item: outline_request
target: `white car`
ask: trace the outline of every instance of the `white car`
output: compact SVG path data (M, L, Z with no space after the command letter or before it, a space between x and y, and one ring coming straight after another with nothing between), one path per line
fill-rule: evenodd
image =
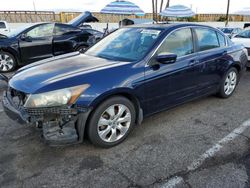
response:
M0 21L0 34L6 35L7 34L10 32L10 29L7 22L5 21Z
M250 29L247 29L233 37L232 40L234 43L239 44L243 44L247 50L248 52L248 59L250 62ZM249 63L248 66L249 68Z

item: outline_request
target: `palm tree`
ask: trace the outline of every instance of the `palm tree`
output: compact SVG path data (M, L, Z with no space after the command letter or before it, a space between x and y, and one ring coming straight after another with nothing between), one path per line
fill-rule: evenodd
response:
M228 26L229 18L229 14L230 4L230 0L228 0L227 9L226 17L226 21L225 26Z
M167 0L166 8L168 8L170 4L170 0Z

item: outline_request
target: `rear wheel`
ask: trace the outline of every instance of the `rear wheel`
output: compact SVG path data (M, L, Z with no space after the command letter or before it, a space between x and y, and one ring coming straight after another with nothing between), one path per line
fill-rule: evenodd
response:
M227 98L231 96L234 92L236 88L238 81L238 70L236 68L232 67L233 68L230 68L224 77L222 82L220 86L219 96L223 98Z
M135 109L133 103L126 98L118 96L119 97L113 97L105 101L100 105L97 108L92 115L89 122L88 129L88 135L91 142L95 145L103 147L111 147L116 145L122 142L128 135L133 127L135 123L135 119L136 115Z
M3 51L0 51L0 72L10 72L14 70L15 70L15 69L17 65L17 63L15 57L11 54L7 52Z

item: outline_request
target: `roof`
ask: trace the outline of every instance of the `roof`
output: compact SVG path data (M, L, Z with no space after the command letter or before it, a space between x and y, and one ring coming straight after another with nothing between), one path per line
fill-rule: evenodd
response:
M207 25L196 24L190 23L171 23L169 24L141 24L128 26L126 27L135 28L149 28L156 29L167 30L173 28L178 28L192 26L198 26L202 27L215 28Z

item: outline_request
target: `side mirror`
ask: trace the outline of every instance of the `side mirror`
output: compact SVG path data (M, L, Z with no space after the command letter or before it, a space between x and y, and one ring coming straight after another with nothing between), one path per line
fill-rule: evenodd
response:
M162 64L172 64L176 62L177 56L176 54L171 54L168 53L164 54L159 54L156 58L157 61Z
M20 37L21 40L28 42L32 42L32 37L25 35L27 34L22 34Z

